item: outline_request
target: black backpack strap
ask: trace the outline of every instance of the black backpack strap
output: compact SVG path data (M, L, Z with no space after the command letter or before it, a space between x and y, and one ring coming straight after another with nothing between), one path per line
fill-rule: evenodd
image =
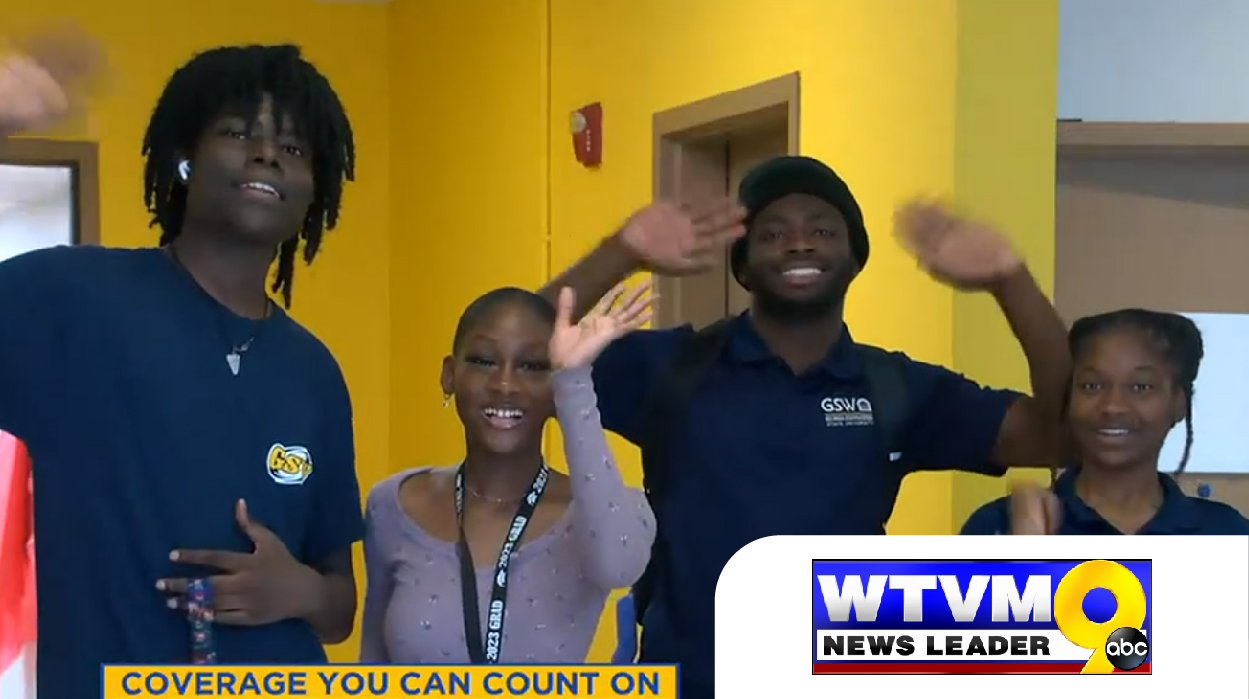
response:
M662 492L665 484L667 450L670 444L675 422L682 414L684 406L720 354L728 338L730 317L716 322L696 332L681 342L671 363L650 385L644 407L641 448L643 453L644 487L648 495L654 497L656 492Z
M858 344L856 348L862 362L872 403L873 422L880 439L882 468L897 473L897 477L889 480L891 492L886 492L887 511L882 514L882 523L890 518L902 477L907 473L905 439L911 420L912 403L906 372L908 360L902 353L892 352L874 346Z
M670 365L651 382L643 408L641 436L644 490L658 521L662 498L667 482L669 467L669 454L675 424L680 422L686 403L719 356L728 339L732 318L725 318L698 331L681 342ZM655 569L665 557L665 544L662 532L657 531L648 566L632 589L636 619L639 625L653 596L657 575Z

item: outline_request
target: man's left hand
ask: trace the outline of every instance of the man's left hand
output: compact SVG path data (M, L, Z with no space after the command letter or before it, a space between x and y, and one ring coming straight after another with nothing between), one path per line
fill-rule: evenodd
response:
M273 532L250 519L245 502L240 499L235 513L238 524L255 545L251 554L226 551L198 550L176 550L170 553L170 560L180 563L217 568L225 573L206 578L211 590L216 623L253 626L306 616L316 608L321 581L320 576L315 570L298 562L291 554L286 546ZM156 584L158 590L171 595L171 606L183 607L190 578L160 579Z
M993 291L1000 282L1023 268L1023 262L1005 237L989 226L957 216L942 204L925 201L913 201L899 209L895 216L895 233L901 245L914 255L922 268L939 281L962 290Z

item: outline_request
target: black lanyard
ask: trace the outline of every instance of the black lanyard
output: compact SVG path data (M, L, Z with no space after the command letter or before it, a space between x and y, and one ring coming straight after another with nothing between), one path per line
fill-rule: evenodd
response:
M549 467L544 463L536 476L526 497L522 500L500 551L494 573L485 643L482 637L475 569L463 527L464 499L464 465L457 470L455 485L456 510L459 535L457 550L461 571L465 634L470 660L477 664L497 664L500 658L507 597L507 574L512 557L530 521L549 479Z

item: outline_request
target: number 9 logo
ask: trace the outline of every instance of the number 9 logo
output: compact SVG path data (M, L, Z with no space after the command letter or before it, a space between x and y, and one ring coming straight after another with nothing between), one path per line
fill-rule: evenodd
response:
M1140 630L1146 616L1146 600L1142 584L1131 571L1119 563L1103 560L1092 560L1078 565L1063 577L1054 593L1054 618L1060 632L1074 645L1094 652L1080 674L1111 674L1117 669L1130 670L1140 666L1148 655L1149 647L1148 641ZM1116 601L1116 611L1112 618L1103 623L1095 623L1084 614L1083 601L1088 592L1099 587L1112 593Z

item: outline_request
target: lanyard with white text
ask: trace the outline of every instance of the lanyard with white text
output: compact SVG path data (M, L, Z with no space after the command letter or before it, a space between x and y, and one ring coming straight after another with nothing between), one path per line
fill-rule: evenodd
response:
M189 583L185 601L186 611L191 628L192 664L215 664L217 660L213 630L213 626L215 614L213 605L211 584L205 579L194 579Z
M549 467L544 463L536 476L526 497L522 500L501 548L494 572L485 641L482 637L475 569L463 527L464 501L464 468L462 464L456 473L455 490L457 524L459 531L457 550L461 571L465 634L470 660L478 664L497 664L500 658L506 605L507 572L513 555L549 480Z

